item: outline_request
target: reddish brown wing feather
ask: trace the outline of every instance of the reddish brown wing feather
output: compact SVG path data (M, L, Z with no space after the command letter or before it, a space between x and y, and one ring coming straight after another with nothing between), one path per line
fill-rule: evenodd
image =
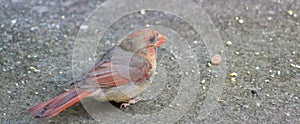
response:
M151 69L151 68L150 64L146 61L142 62L144 63L134 66L126 65L118 65L110 63L104 63L99 67L97 69L90 72L86 79L86 83L87 85L92 84L97 84L101 87L112 87L117 86L124 85L132 81L137 84L144 80L148 77L148 73Z

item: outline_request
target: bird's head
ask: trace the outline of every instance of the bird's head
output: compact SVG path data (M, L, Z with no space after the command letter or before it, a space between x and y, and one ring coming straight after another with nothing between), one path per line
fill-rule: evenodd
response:
M155 53L156 48L167 41L167 38L163 35L154 30L149 28L144 28L146 29L142 29L134 31L124 38L120 44L121 48L125 49L124 50L136 52L139 54L154 55Z

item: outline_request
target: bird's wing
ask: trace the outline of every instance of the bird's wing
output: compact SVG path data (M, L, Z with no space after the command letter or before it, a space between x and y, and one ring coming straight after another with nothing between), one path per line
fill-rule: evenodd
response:
M123 85L132 82L136 84L137 84L148 78L148 73L151 69L150 63L146 61L142 61L142 63L140 62L127 65L118 64L114 64L110 62L104 63L103 63L99 66L93 70L90 71L85 80L85 83L88 85L92 84L92 85L96 84L101 87L111 87Z

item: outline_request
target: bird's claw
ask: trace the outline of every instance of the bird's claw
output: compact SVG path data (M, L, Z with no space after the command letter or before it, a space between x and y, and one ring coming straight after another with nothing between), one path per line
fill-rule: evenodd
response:
M131 104L129 103L122 103L120 107L121 108L125 108Z
M138 97L132 99L127 102L121 104L120 108L125 108L130 105L133 104L134 104L142 100Z

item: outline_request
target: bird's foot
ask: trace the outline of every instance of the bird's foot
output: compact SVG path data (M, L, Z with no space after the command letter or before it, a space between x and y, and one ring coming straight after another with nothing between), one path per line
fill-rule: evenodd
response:
M125 108L130 105L134 104L142 100L140 99L142 98L137 97L135 98L134 98L130 100L127 102L125 102L121 104L120 108Z

